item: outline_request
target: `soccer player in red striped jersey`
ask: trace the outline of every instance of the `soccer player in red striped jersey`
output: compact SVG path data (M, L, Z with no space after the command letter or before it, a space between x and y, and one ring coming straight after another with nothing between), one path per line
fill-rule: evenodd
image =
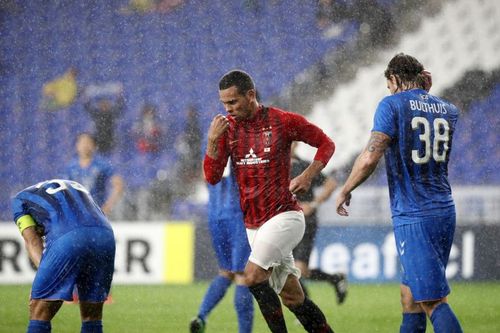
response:
M224 75L219 82L219 97L228 115L215 115L208 132L207 150L204 160L204 174L207 181L212 184L219 183L229 156L235 172L240 192L240 202L251 250L250 258L245 268L245 281L254 296L269 327L272 332L287 332L279 295L284 305L292 311L308 332L333 332L321 310L309 298L305 297L299 282L300 272L294 265L292 250L302 239L305 227L304 216L294 194L306 191L311 185L312 180L325 166L333 154L335 147L333 141L318 127L306 120L303 116L272 107L266 107L258 103L254 84L250 75L240 70L233 70ZM291 147L292 141L302 141L318 149L310 165L298 176L290 181Z

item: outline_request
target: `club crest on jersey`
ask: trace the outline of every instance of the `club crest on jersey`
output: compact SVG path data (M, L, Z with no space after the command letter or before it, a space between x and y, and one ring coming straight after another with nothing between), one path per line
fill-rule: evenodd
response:
M263 139L264 145L265 147L269 147L271 145L272 139L272 131L266 131L264 132L263 133Z
M266 164L270 162L270 160L268 159L264 159L260 157L259 158L253 149L254 148L250 148L249 153L244 155L246 156L238 161L236 161L236 165L249 165Z

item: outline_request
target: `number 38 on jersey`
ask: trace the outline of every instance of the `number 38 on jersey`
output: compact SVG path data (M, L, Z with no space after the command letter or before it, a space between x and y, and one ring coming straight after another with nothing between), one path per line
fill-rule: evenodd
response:
M412 159L414 163L419 164L429 163L431 156L435 162L445 162L448 154L449 148L450 133L449 132L449 124L447 120L443 118L435 118L431 124L427 118L421 117L413 117L411 123L412 130L417 131L419 133L418 137L421 142L424 149L412 149Z

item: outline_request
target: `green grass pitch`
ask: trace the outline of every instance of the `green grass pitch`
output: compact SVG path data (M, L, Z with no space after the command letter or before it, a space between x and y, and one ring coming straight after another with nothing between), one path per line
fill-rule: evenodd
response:
M188 322L195 315L208 283L202 282L189 285L113 286L112 293L114 302L104 307L104 330L108 333L177 333L188 332ZM340 306L336 304L333 290L329 285L322 283L309 284L311 297L323 310L336 332L362 333L367 332L398 332L400 320L399 289L397 284L352 284L345 304ZM465 332L500 332L500 282L488 283L452 283L452 293L449 298L451 304L460 319ZM30 285L1 285L0 290L0 332L24 332L28 321L28 298ZM206 332L237 332L237 324L232 300L234 288L231 288L224 299L209 317ZM62 333L70 333L79 332L80 326L78 305L64 304L53 322L53 332ZM254 333L269 332L257 307L255 308ZM289 332L304 332L301 326L296 324L295 319L291 313L284 309ZM427 332L434 332L429 322Z

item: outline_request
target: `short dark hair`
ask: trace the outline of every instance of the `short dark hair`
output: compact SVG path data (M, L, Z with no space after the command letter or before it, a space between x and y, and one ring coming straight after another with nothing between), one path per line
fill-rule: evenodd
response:
M253 80L249 74L241 70L232 70L224 75L219 82L219 90L224 90L229 88L233 86L236 86L239 94L243 95L250 90L255 88Z
M85 132L80 132L76 137L75 141L78 141L80 138L85 136L91 139L95 146L96 142L95 134L94 136L92 133L84 131Z
M385 70L384 74L387 79L389 79L391 75L398 76L400 83L417 83L417 85L422 85L424 82L420 82L422 78L421 74L425 67L413 56L402 53L398 53L391 59L386 70Z

